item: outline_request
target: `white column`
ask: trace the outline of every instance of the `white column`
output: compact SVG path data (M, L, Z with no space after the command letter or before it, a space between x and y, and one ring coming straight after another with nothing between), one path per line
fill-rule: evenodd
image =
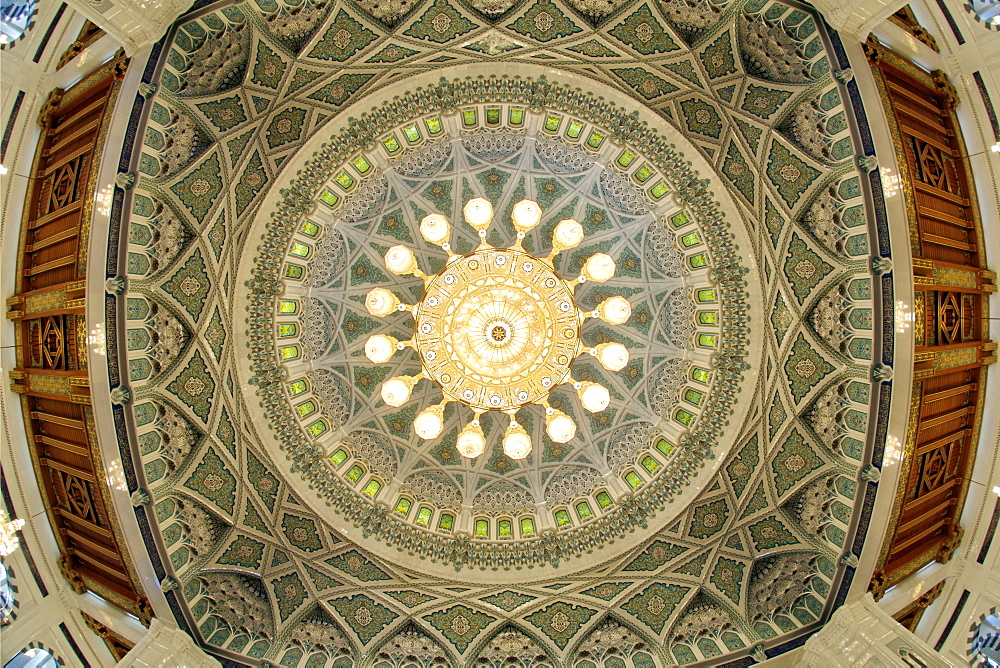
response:
M191 0L105 0L96 3L85 0L66 0L68 5L85 16L124 46L127 55L131 56L142 50L151 46L161 38L169 26L185 11L191 6Z
M926 643L894 620L877 605L869 592L858 600L839 608L824 627L807 641L796 665L806 668L845 668L867 665L940 668L961 665L952 663L937 653Z
M859 41L864 41L868 35L875 27L908 3L908 0L857 0L851 3L844 0L815 0L811 3L822 13L829 24L846 37L852 36Z
M220 667L220 663L202 651L187 634L179 630L169 622L161 622L159 618L154 618L148 632L116 666L126 668L154 668L161 667L212 668Z

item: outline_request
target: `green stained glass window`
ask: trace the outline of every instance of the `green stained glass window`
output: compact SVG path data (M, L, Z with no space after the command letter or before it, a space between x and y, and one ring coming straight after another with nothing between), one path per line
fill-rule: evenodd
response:
M524 118L524 109L520 107L511 107L508 114L509 124L513 126L519 126L523 124Z
M560 509L554 512L555 521L558 527L565 527L571 525L571 521L570 517L568 513L565 509Z
M297 280L301 279L304 275L304 267L294 264L286 264L284 272L284 277L287 278Z
M698 315L698 320L700 324L711 325L717 324L718 311L701 311Z
M651 456L647 456L642 459L640 463L649 473L654 474L660 468L660 464Z
M335 181L338 185L340 187L346 191L352 187L355 182L354 178L352 177L345 171L340 173L335 179Z
M395 507L395 512L403 516L408 516L409 513L412 507L412 501L409 499L404 497L400 498Z
M508 538L512 537L512 524L511 520L507 519L501 519L498 523L498 531L499 537L504 538Z
M324 190L319 199L327 205L331 207L335 207L339 201L340 197L329 189Z
M367 159L363 156L357 156L352 162L353 167L361 174L365 174L371 169L371 165Z
M581 135L584 127L583 123L574 120L570 122L565 132L566 137L573 139L578 139Z
M681 211L671 216L670 221L675 228L679 228L685 226L689 221L685 211Z
M489 522L484 519L476 519L475 522L475 527L474 531L475 537L484 538L489 537Z
M688 258L689 266L694 269L702 268L708 266L708 261L707 256L703 253L699 253Z
M653 174L653 170L649 164L644 164L634 173L634 177L638 182L642 183L648 180Z
M692 379L696 381L705 384L709 384L711 376L711 372L707 370L696 367L692 369L691 374Z
M474 108L470 109L466 109L462 111L462 115L463 125L466 127L473 127L478 124L478 111Z
M364 469L359 465L353 465L348 471L345 477L352 483L356 483L364 474Z
M438 526L438 530L443 531L452 531L454 527L454 516L448 513L442 513L439 519Z
M328 426L324 420L318 420L307 427L307 429L314 438L318 437L324 433L328 430Z
M562 116L558 114L548 114L544 123L544 129L548 132L553 133L557 132L561 124Z
M347 453L344 449L339 449L331 455L330 459L333 464L338 467L345 462L348 456Z
M698 345L702 347L711 348L717 347L717 341L718 337L714 334L705 334L703 333L698 335Z
M582 501L574 505L578 516L581 521L585 521L593 517L593 512L588 502Z
M416 124L413 124L409 126L402 129L402 131L408 142L413 143L419 142L422 138L422 136Z
M282 323L278 325L278 336L282 338L293 337L297 335L297 325L294 323Z
M705 303L712 303L717 301L716 297L716 293L715 289L710 288L708 289L699 289L696 296L698 302Z
M390 135L382 139L382 143L388 153L393 154L400 150L401 146L397 138L393 135Z
M591 131L586 143L588 147L593 149L597 149L601 146L603 142L605 137L602 133L595 131Z
M431 508L427 506L421 506L416 517L416 523L424 526L428 526L433 512Z
M291 396L296 396L301 394L307 391L308 385L305 380L297 380L289 383L288 386L289 392Z
M487 125L494 126L499 125L501 121L501 111L500 107L488 107L486 110L486 121Z
M305 220L300 228L300 232L310 237L315 238L318 234L321 228L317 224L311 221Z
M439 134L443 131L443 126L440 118L435 116L436 117L426 118L424 122L430 136L435 136Z
M596 494L596 499L601 509L606 509L613 505L613 500L608 492L604 491L601 491Z
M303 403L296 406L296 409L300 417L305 417L317 411L316 403L312 401L308 401Z
M294 300L280 300L278 303L278 312L284 314L293 314L297 312L298 306L298 302Z
M382 486L381 482L375 479L371 479L366 485L363 491L363 493L371 498L375 498L380 490Z
M311 251L311 247L309 245L296 241L291 245L290 254L294 256L304 258L308 257Z
M665 439L661 437L656 443L656 449L666 456L669 456L672 452L675 446Z
M629 166L636 158L635 154L626 149L620 154L616 161L618 165L624 168Z
M629 484L631 488L635 489L639 487L643 484L643 481L638 474L634 471L628 471L625 475L625 481Z
M686 426L690 425L694 418L693 414L683 409L678 409L674 415L674 419L678 422Z
M282 360L290 360L298 358L300 354L299 346L291 345L293 346L286 346L279 348L279 353Z
M683 246L687 247L691 247L697 245L701 242L700 236L698 232L694 231L686 234L681 237L681 242Z
M520 519L520 530L523 537L531 536L535 535L535 527L534 520L529 517L525 517Z
M660 181L650 189L649 193L651 197L655 200L661 199L671 191L664 181Z

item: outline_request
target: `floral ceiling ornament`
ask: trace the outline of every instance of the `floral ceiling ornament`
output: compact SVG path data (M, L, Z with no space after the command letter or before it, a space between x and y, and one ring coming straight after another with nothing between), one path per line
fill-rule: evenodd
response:
M521 245L525 235L541 221L541 208L535 201L523 200L514 205L511 215L518 239L507 249L493 248L485 239L494 214L492 204L484 198L469 199L463 210L465 221L478 232L480 245L464 257L451 252L449 220L441 214L428 214L418 226L423 238L450 254L442 272L429 276L420 270L414 253L404 245L393 246L385 253L385 266L396 275L413 275L425 281L424 297L415 305L404 304L386 288L374 288L366 297L366 309L376 318L399 312L409 312L414 318L414 336L406 342L384 334L371 335L365 344L365 354L373 363L387 363L395 352L411 347L422 361L420 374L390 377L382 384L381 396L387 405L400 406L407 402L415 385L422 379L432 380L442 389L443 401L426 408L414 418L414 430L424 440L436 439L443 431L445 406L453 401L471 407L474 417L459 434L456 447L463 456L474 459L484 452L487 444L478 416L490 410L505 412L511 419L503 439L504 453L512 459L525 459L532 450L531 438L516 418L517 411L533 403L544 407L547 436L557 443L566 443L576 435L576 425L567 414L548 405L549 393L561 384L572 384L585 410L596 413L608 408L611 393L599 383L572 380L570 367L575 357L589 353L608 371L620 371L629 364L629 351L619 342L607 342L588 348L581 341L581 327L586 318L599 318L612 325L622 325L631 317L631 304L620 295L608 298L591 311L580 310L574 297L575 287L588 281L603 283L615 276L616 262L604 252L591 255L584 263L580 277L569 281L556 274L553 261L560 252L578 247L584 237L584 227L574 219L561 220L553 230L551 252L544 259L527 253Z

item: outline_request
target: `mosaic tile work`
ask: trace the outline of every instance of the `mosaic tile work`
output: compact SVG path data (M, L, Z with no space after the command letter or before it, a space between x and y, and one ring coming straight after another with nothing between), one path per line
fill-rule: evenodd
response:
M279 665L349 665L363 654L402 666L413 647L426 648L428 662L554 666L622 659L642 666L714 661L762 642L774 648L815 618L837 574L836 562L855 508L857 460L849 443L816 439L812 412L830 389L850 378L867 390L863 343L854 346L849 360L825 328L831 304L859 332L871 326L872 288L864 263L869 231L845 119L846 90L835 81L814 17L778 2L618 2L606 23L590 23L599 3L532 0L517 7L425 0L399 8L305 3L295 9L295 29L280 25L284 3L212 6L175 33L141 138L140 177L131 200L128 253L132 349L119 352L150 372L132 376L141 483L151 491L166 550L161 559L182 584L182 600L209 647ZM719 332L764 345L751 419L735 433L715 480L666 527L638 532L636 546L608 563L599 551L555 563L551 578L504 555L489 586L452 574L427 575L419 559L382 560L366 550L363 533L313 512L311 500L289 496L283 455L251 421L269 389L240 387L239 366L270 367L277 352L251 359L233 346L248 314L235 296L250 277L237 275L238 258L274 241L247 237L266 192L299 148L345 107L380 89L399 64L415 75L449 63L478 63L494 69L512 54L525 61L581 72L645 106L649 124L672 123L712 167L743 213L749 246L735 252L755 258L759 271L732 279L751 281L765 312L751 314L751 330ZM422 505L433 506L424 539L406 532L415 549L450 568L476 539L450 540L474 527L442 524L445 503L492 502L491 531L512 500L560 492L570 526L589 530L606 513L594 490L578 496L568 469L603 469L611 456L643 442L650 459L623 457L611 508L643 501L652 480L679 461L682 471L697 471L699 460L675 460L685 447L712 447L697 438L656 444L629 425L674 420L685 399L710 393L721 366L671 363L670 349L697 348L682 327L693 315L670 316L668 285L689 285L708 265L686 246L699 223L647 218L658 201L690 213L701 205L691 189L659 190L634 152L639 132L623 121L599 136L568 128L591 112L566 104L545 149L479 137L500 132L483 106L464 138L470 146L446 153L461 132L431 135L434 104L421 96L395 125L357 124L357 143L343 144L344 179L328 183L338 216L336 231L296 232L304 258L280 264L275 282L253 284L274 298L300 283L326 296L294 306L313 330L294 354L306 361L325 355L335 382L282 378L281 397L291 406L317 404L277 439L307 438L333 456L340 429L368 431L390 441L384 452L352 441L342 473L364 466L349 498L360 499L370 480L435 470L446 475L413 477L407 523L417 526ZM610 384L625 408L593 419L577 416L595 448L538 442L539 461L524 466L496 457L471 470L454 456L452 440L416 458L408 454L407 414L381 406L376 389L389 371L357 360L358 342L383 325L368 318L357 298L374 285L392 283L379 261L387 245L416 242L421 263L433 259L413 231L421 211L444 210L453 220L467 192L484 193L506 208L514 197L533 196L544 204L543 232L562 215L575 215L620 261L624 289L637 285L628 337L648 351ZM588 162L613 139L634 153L605 159L614 175L601 179ZM448 88L453 109L483 105L470 85ZM826 516L804 500L835 476ZM397 506L378 497L366 522L391 523ZM689 292L696 313L720 310L718 294ZM559 517L532 510L536 531L552 531ZM549 119L522 103L521 119L544 129ZM210 68L205 53L227 49L234 56ZM514 554L513 542L497 541L496 555ZM498 103L505 128L513 104ZM598 300L601 292L591 285L580 299ZM743 416L719 415L714 420L744 424ZM371 147L396 153L373 161ZM860 412L843 429L865 425ZM788 600L760 594L788 590ZM847 307L826 298L844 293ZM572 253L560 268L572 272Z

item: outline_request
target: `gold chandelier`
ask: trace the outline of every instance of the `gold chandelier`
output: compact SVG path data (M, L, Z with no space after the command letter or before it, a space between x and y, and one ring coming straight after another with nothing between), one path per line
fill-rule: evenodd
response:
M549 405L548 394L560 384L571 383L586 411L601 412L610 404L610 392L598 383L572 380L569 366L577 356L590 353L606 370L619 371L629 363L629 352L623 344L611 341L587 348L581 340L581 327L586 318L599 318L612 325L625 324L632 313L629 302L621 296L609 297L591 312L580 309L574 297L575 287L587 281L603 283L615 275L616 265L610 256L601 252L588 257L578 278L568 281L555 273L553 260L560 252L577 247L585 237L583 226L573 218L560 221L553 231L551 252L544 258L532 256L521 247L525 234L539 224L542 210L535 201L523 200L514 205L511 215L518 240L506 249L495 248L485 241L494 214L492 204L484 198L469 199L463 210L465 221L477 231L481 242L473 252L459 256L450 251L450 222L441 214L429 214L420 221L421 237L450 254L443 270L434 276L422 273L412 250L399 244L385 253L386 268L396 275L413 275L425 281L424 297L415 305L404 304L386 288L375 288L366 295L365 307L373 316L384 317L397 312L409 312L415 321L413 338L405 342L381 333L368 338L364 352L372 363L387 363L396 351L412 348L421 360L420 374L390 377L381 386L381 397L386 404L397 407L407 402L415 385L422 379L434 381L442 390L444 400L421 411L412 422L416 433L425 440L437 438L443 429L443 410L450 401L470 407L475 415L457 437L456 448L466 458L477 458L487 447L479 416L490 410L506 413L511 419L502 442L506 456L523 460L532 450L531 438L515 417L518 410L530 404L540 404L545 410L546 434L557 443L569 442L576 434L576 424L567 414Z

